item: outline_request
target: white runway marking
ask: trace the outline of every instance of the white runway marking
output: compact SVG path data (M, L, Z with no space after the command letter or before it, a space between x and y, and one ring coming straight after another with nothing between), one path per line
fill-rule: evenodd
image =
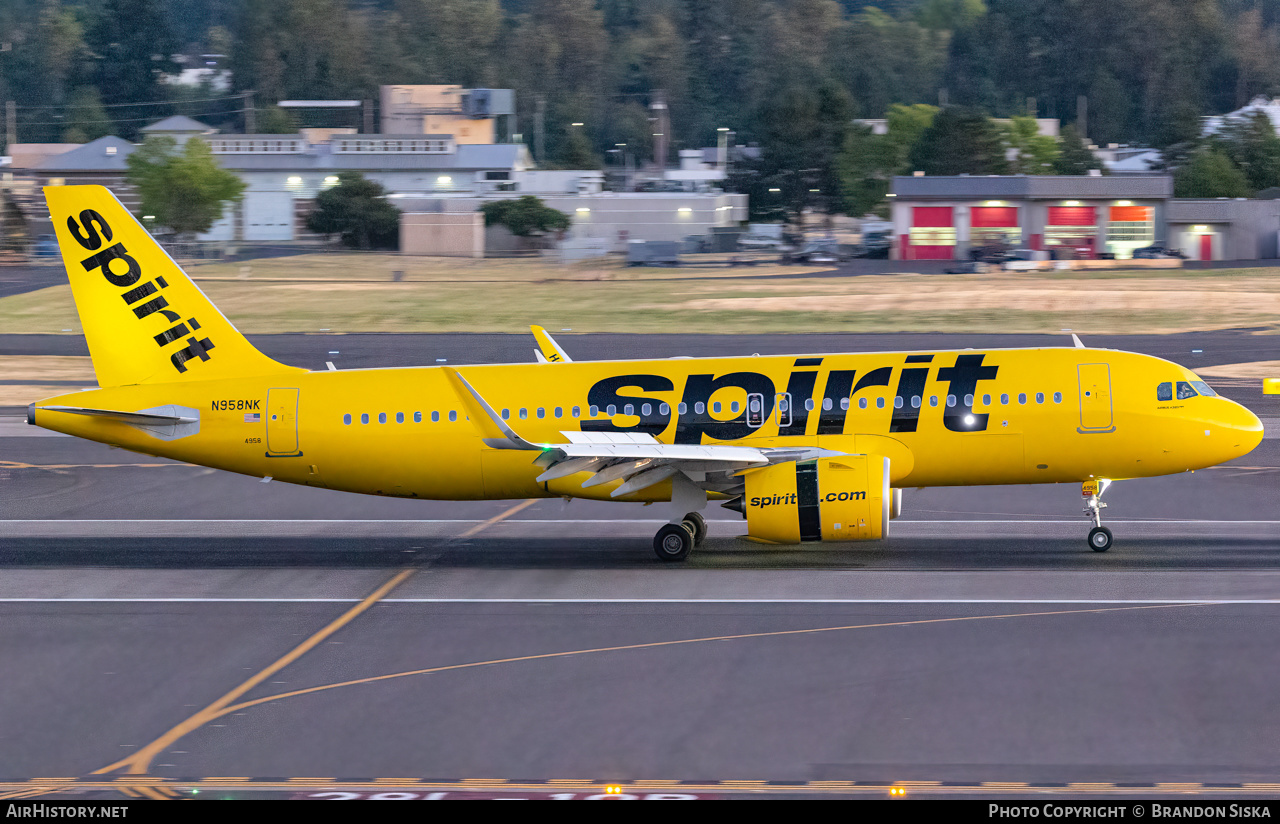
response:
M430 604L834 604L971 604L1152 604L1257 605L1280 604L1280 598L1264 599L1181 598L1083 599L1054 598L1040 599L911 598L893 599L838 598L816 599L794 598L446 598L383 598L379 603ZM272 604L309 603L354 603L363 600L359 598L255 598L213 597L63 598L46 597L42 598L0 598L0 603L268 603Z

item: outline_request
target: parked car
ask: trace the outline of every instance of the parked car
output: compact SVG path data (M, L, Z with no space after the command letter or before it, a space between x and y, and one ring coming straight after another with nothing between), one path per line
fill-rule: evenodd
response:
M738 238L738 245L741 250L780 250L786 245L781 238L762 235L747 234Z
M1175 258L1186 259L1187 257L1181 250L1167 247L1162 244L1153 244L1153 245L1134 250L1132 257L1138 259L1154 259Z

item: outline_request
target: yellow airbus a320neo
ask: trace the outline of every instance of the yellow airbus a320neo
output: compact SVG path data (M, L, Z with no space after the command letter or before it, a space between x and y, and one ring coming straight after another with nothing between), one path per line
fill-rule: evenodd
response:
M1191 371L1162 359L1119 351L1074 347L759 357L574 362L538 327L538 364L310 371L277 363L253 348L109 192L98 186L47 187L47 199L100 388L37 402L28 409L31 424L135 451L280 481L361 493L421 499L501 499L556 496L669 504L653 546L662 561L681 561L706 535L701 511L711 498L744 515L751 540L775 544L884 539L905 487L1080 482L1093 525L1087 541L1098 552L1109 549L1113 536L1101 523L1101 496L1110 481L1175 473L1211 466L1248 453L1262 440L1262 424L1248 409L1217 395Z

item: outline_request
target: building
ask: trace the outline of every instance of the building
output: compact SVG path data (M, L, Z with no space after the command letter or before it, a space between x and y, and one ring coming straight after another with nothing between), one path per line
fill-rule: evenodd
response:
M1163 240L1167 204L1172 194L1171 176L928 176L894 177L891 188L891 219L894 225L894 258L906 260L967 259L971 249L1000 244L1015 248L1047 251L1060 258L1131 257L1134 250Z
M1192 260L1233 260L1272 259L1280 257L1280 200L1232 199L1174 199L1169 202L1167 214L1168 224L1167 238L1170 246L1181 249Z
M292 241L304 234L305 217L319 191L337 184L340 171L356 171L381 184L389 193L403 195L441 195L458 192L481 192L510 183L515 176L533 166L526 147L521 144L457 143L450 134L357 135L351 130L304 130L298 134L272 135L216 135L207 139L220 165L236 173L247 185L243 201L235 213L225 216L208 234L206 239L257 242Z
M889 195L894 233L893 258L904 260L938 260L967 259L971 250L993 245L1049 252L1054 258L1132 257L1134 250L1157 244L1180 249L1192 260L1253 260L1280 257L1276 242L1280 232L1280 202L1272 200L1225 200L1172 199L1173 181L1169 175L1099 176L927 176L894 177Z
M448 134L458 144L495 143L500 135L503 142L511 142L511 129L515 113L515 99L513 89L465 89L459 86L435 85L387 85L380 88L381 132L388 134Z

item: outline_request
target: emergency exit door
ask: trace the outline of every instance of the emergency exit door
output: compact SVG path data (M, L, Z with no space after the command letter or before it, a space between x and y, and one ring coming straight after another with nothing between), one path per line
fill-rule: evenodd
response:
M300 389L295 388L272 388L268 390L266 430L267 434L267 457L300 456L298 433L298 413Z
M1093 433L1114 431L1112 395L1110 384L1109 364L1101 363L1079 364L1078 370L1080 425L1077 431Z

